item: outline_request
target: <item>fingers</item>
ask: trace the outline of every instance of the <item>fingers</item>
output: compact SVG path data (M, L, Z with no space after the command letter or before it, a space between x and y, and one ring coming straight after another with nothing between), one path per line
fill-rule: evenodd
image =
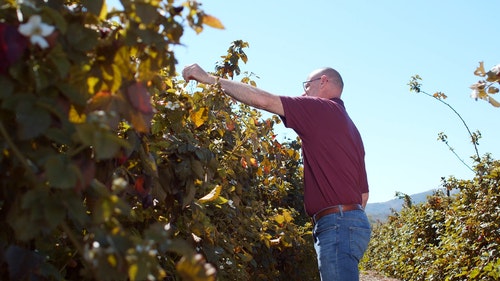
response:
M192 65L185 66L182 72L182 75L185 81L189 82L190 80L194 80L198 81L198 79L196 79L196 74L199 69L202 69L196 64L190 64Z

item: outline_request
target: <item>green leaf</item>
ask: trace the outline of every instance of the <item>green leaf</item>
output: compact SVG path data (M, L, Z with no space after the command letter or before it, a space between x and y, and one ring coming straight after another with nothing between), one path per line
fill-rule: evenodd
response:
M34 138L45 132L49 128L51 121L50 114L44 109L37 106L29 101L21 101L18 105L16 109L16 120L20 127L18 132L19 138L25 140L29 139Z
M26 280L30 279L31 272L35 272L38 268L43 259L40 255L34 252L18 246L14 245L10 245L6 250L4 256L6 264L7 263L11 280Z
M97 16L99 16L103 8L104 2L104 0L81 0L82 4L87 8L89 12Z
M74 23L68 26L67 37L70 44L77 50L85 52L94 49L98 42L98 34L96 31L88 29L84 27L79 23Z
M135 6L135 10L136 14L139 18L139 21L144 24L150 24L154 23L157 19L158 18L157 7L154 6L150 4L144 3L138 3L136 2Z
M44 134L46 137L60 144L70 145L71 143L71 137L64 131L58 128L53 128L53 127L47 129Z
M56 69L58 73L61 78L65 78L68 75L71 65L67 57L60 44L57 44L54 48L53 47L47 57L51 63L52 66Z
M66 216L66 209L62 203L63 201L56 197L52 196L50 196L47 201L46 200L43 204L44 216L45 221L48 223L48 227L51 229L55 228L63 221Z
M60 188L71 188L75 186L78 178L79 178L77 166L76 168L69 160L68 157L64 155L54 155L49 157L45 164L45 168L48 181L52 186Z
M12 95L14 90L14 86L12 82L9 79L2 75L0 75L0 89L2 89L0 92L0 99L4 99L11 96Z
M77 135L83 143L92 147L93 147L96 155L96 158L100 160L105 159L113 158L117 153L121 147L129 147L129 144L123 139L117 136L110 131L106 129L101 127L97 124L91 123L83 123L76 126L77 131Z
M57 28L57 30L64 34L66 33L67 29L67 23L65 19L61 13L57 10L48 7L48 5L44 5L42 8L44 14L45 14L51 19L53 23Z
M60 195L64 196L64 201L67 207L68 215L72 220L80 224L83 224L89 220L89 216L88 215L81 199L78 193L72 191L72 190L69 190L65 191Z

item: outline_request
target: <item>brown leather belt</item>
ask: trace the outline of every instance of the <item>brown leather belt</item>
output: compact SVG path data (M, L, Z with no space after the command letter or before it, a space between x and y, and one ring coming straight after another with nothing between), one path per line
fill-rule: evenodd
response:
M351 204L347 205L338 205L327 208L318 212L312 216L313 224L319 220L323 217L327 215L341 212L357 210L363 210L362 206L358 204Z

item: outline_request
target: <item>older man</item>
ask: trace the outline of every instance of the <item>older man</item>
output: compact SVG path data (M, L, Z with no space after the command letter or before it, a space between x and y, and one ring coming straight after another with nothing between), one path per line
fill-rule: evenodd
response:
M347 113L341 97L343 90L343 80L339 73L331 68L323 68L313 71L303 83L304 92L301 96L291 97L275 95L258 88L232 80L222 79L210 75L196 64L185 67L182 74L186 81L193 80L206 84L220 83L221 87L226 94L243 103L279 115L282 119L286 127L292 128L302 140L302 151L304 166L304 202L306 211L314 223L313 235L321 279L325 281L338 280L359 280L358 264L369 243L371 231L367 217L364 211L368 198L368 185L364 159L364 146L359 132Z

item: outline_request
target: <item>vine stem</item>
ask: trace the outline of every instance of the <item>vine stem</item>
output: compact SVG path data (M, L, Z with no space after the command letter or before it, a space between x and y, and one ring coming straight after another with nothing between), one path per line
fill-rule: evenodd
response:
M464 125L467 130L470 137L474 146L477 158L478 159L480 159L480 157L478 149L476 143L475 143L473 135L470 130L464 119L461 116L451 105L441 99L436 97L433 95L431 95L424 91L419 91L422 93L439 101L449 107L460 119Z
M474 170L467 164L465 162L455 151L448 143L446 140L445 143L455 156L471 171L474 172Z
M61 222L61 227L68 237L71 242L75 247L76 248L76 252L80 252L83 256L84 254L84 249L77 239L75 234L68 224L65 222ZM87 258L83 257L82 260L85 265L89 268L94 276L95 280L99 280L94 272L94 271L91 265L86 259Z
M0 121L0 131L1 135L2 135L15 156L21 163L25 168L26 171L28 172L32 179L35 179L36 177L28 162L23 155L19 150L10 137L5 127L4 126L3 122Z

